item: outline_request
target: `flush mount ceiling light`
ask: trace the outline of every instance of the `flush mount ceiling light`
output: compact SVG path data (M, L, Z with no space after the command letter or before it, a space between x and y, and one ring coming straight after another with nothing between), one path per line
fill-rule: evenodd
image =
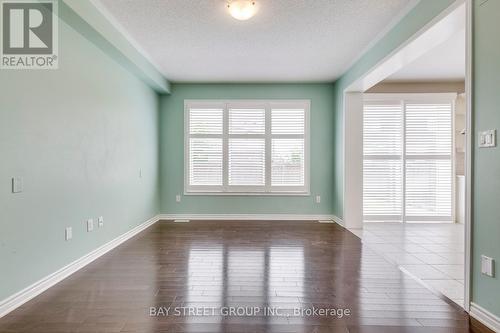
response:
M231 0L227 2L227 7L232 17L238 20L248 20L256 14L257 10L257 5L256 1L252 0Z

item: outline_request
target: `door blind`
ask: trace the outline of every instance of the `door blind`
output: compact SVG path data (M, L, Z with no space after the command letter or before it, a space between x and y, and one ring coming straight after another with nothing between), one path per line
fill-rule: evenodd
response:
M424 97L421 102L409 101L400 98L390 102L375 101L365 102L363 117L363 213L365 221L451 221L453 205L453 170L452 159L453 141L452 137L453 119L453 102L441 102L425 101Z
M378 103L366 104L364 108L363 137L364 156L363 173L363 213L366 220L401 220L402 214L402 128L403 122L401 102Z
M452 103L440 104L433 103L423 104L407 103L405 112L406 154L409 156L416 156L420 155L429 156L442 156L450 159L452 149Z
M423 221L432 220L451 220L452 214L453 175L452 160L452 103L407 103L405 115L406 151L405 162L406 178L406 212L407 220Z

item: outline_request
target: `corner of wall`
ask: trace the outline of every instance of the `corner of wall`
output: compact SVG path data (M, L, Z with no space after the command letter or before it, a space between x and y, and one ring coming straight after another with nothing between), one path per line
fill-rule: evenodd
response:
M98 8L96 1L66 0L60 0L59 13L60 19L70 26L76 31L82 35L108 55L135 75L156 91L160 93L168 93L170 90L170 84L159 71L129 39L124 33L123 29L118 29L112 22L110 15L105 13L103 8Z

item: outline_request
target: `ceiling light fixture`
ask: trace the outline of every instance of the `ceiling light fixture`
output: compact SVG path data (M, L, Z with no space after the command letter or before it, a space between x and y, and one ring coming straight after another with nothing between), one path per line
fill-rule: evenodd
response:
M256 14L257 10L257 5L256 1L252 0L232 0L227 3L227 7L232 17L238 20L248 20Z

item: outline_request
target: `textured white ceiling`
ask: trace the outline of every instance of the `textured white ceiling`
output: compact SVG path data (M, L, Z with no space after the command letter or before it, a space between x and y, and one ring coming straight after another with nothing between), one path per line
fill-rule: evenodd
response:
M442 44L431 50L410 64L388 78L386 81L391 82L399 81L410 82L445 81L464 81L466 72L466 35L464 29ZM464 16L464 26L465 24L465 14Z
M415 2L411 0L258 0L260 8L256 16L248 21L237 21L227 13L224 0L100 0L101 4L158 66L167 79L176 82L248 82L331 81L339 77L379 34Z

